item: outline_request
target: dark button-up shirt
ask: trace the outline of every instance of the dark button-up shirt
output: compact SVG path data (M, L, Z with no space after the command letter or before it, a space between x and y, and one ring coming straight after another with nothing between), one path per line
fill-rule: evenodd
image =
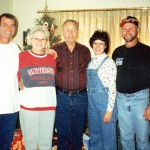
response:
M57 44L52 47L58 54L58 56L56 60L57 64L56 65L56 87L66 90L80 90L86 88L86 70L87 66L91 59L91 54L89 49L85 46L81 44L77 43L76 44L74 50L71 52L68 47L65 41L61 43Z

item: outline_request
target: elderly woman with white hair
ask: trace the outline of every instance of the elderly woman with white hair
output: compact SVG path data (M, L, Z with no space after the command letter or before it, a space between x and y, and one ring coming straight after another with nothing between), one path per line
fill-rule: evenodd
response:
M20 91L20 101L21 105L20 116L20 122L25 144L25 150L36 150L38 146L39 150L50 150L52 147L52 141L53 131L55 116L56 102L55 79L55 71L56 63L53 55L47 54L44 49L49 47L49 33L46 27L42 26L37 26L30 30L27 36L27 42L32 48L26 51L20 53L19 58L19 69L18 78L23 84Z

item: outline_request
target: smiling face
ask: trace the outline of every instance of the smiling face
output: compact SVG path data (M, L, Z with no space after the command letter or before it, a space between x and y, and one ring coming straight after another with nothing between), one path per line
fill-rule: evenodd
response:
M132 23L127 23L123 25L122 30L122 37L124 38L125 42L135 42L133 41L137 40L137 36L139 31L138 27Z
M31 40L32 49L34 53L41 54L45 53L44 49L46 45L47 41L44 33L40 31L36 31L38 32L35 32Z
M94 55L99 55L103 54L106 47L105 42L98 39L99 40L95 40L93 43L93 47Z
M2 42L4 41L7 42L5 41L9 42L12 38L15 32L16 28L15 20L13 19L8 18L4 16L4 17L1 18L0 27L0 41Z
M77 26L74 22L66 22L63 26L63 35L65 40L67 44L74 44L76 41L78 35L78 31Z

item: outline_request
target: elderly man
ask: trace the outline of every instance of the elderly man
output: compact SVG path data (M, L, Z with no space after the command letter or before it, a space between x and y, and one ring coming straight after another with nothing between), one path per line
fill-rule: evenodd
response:
M82 140L83 132L86 116L87 109L87 105L88 101L87 102L86 80L86 68L89 62L90 62L91 56L89 49L85 46L81 44L76 42L77 37L78 33L78 23L74 20L71 19L67 20L63 23L62 30L65 41L56 45L55 44L52 48L57 52L58 56L56 60L57 62L56 83L57 93L57 97L56 120L56 125L58 136L58 149L61 150L81 150L82 148Z

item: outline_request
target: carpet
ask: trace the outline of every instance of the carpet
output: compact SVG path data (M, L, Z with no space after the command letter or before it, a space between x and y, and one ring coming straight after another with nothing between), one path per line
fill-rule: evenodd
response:
M20 129L16 129L14 133L14 137L11 145L11 150L25 150L23 139L23 137L22 133Z
M22 129L16 129L14 133L14 137L11 145L11 150L25 150L25 148L23 140L23 136L21 130ZM52 144L53 146L52 150L57 150L57 145L56 147L57 143L57 135L58 134L54 133ZM87 149L83 146L82 150L86 150ZM36 149L38 150L38 148Z

